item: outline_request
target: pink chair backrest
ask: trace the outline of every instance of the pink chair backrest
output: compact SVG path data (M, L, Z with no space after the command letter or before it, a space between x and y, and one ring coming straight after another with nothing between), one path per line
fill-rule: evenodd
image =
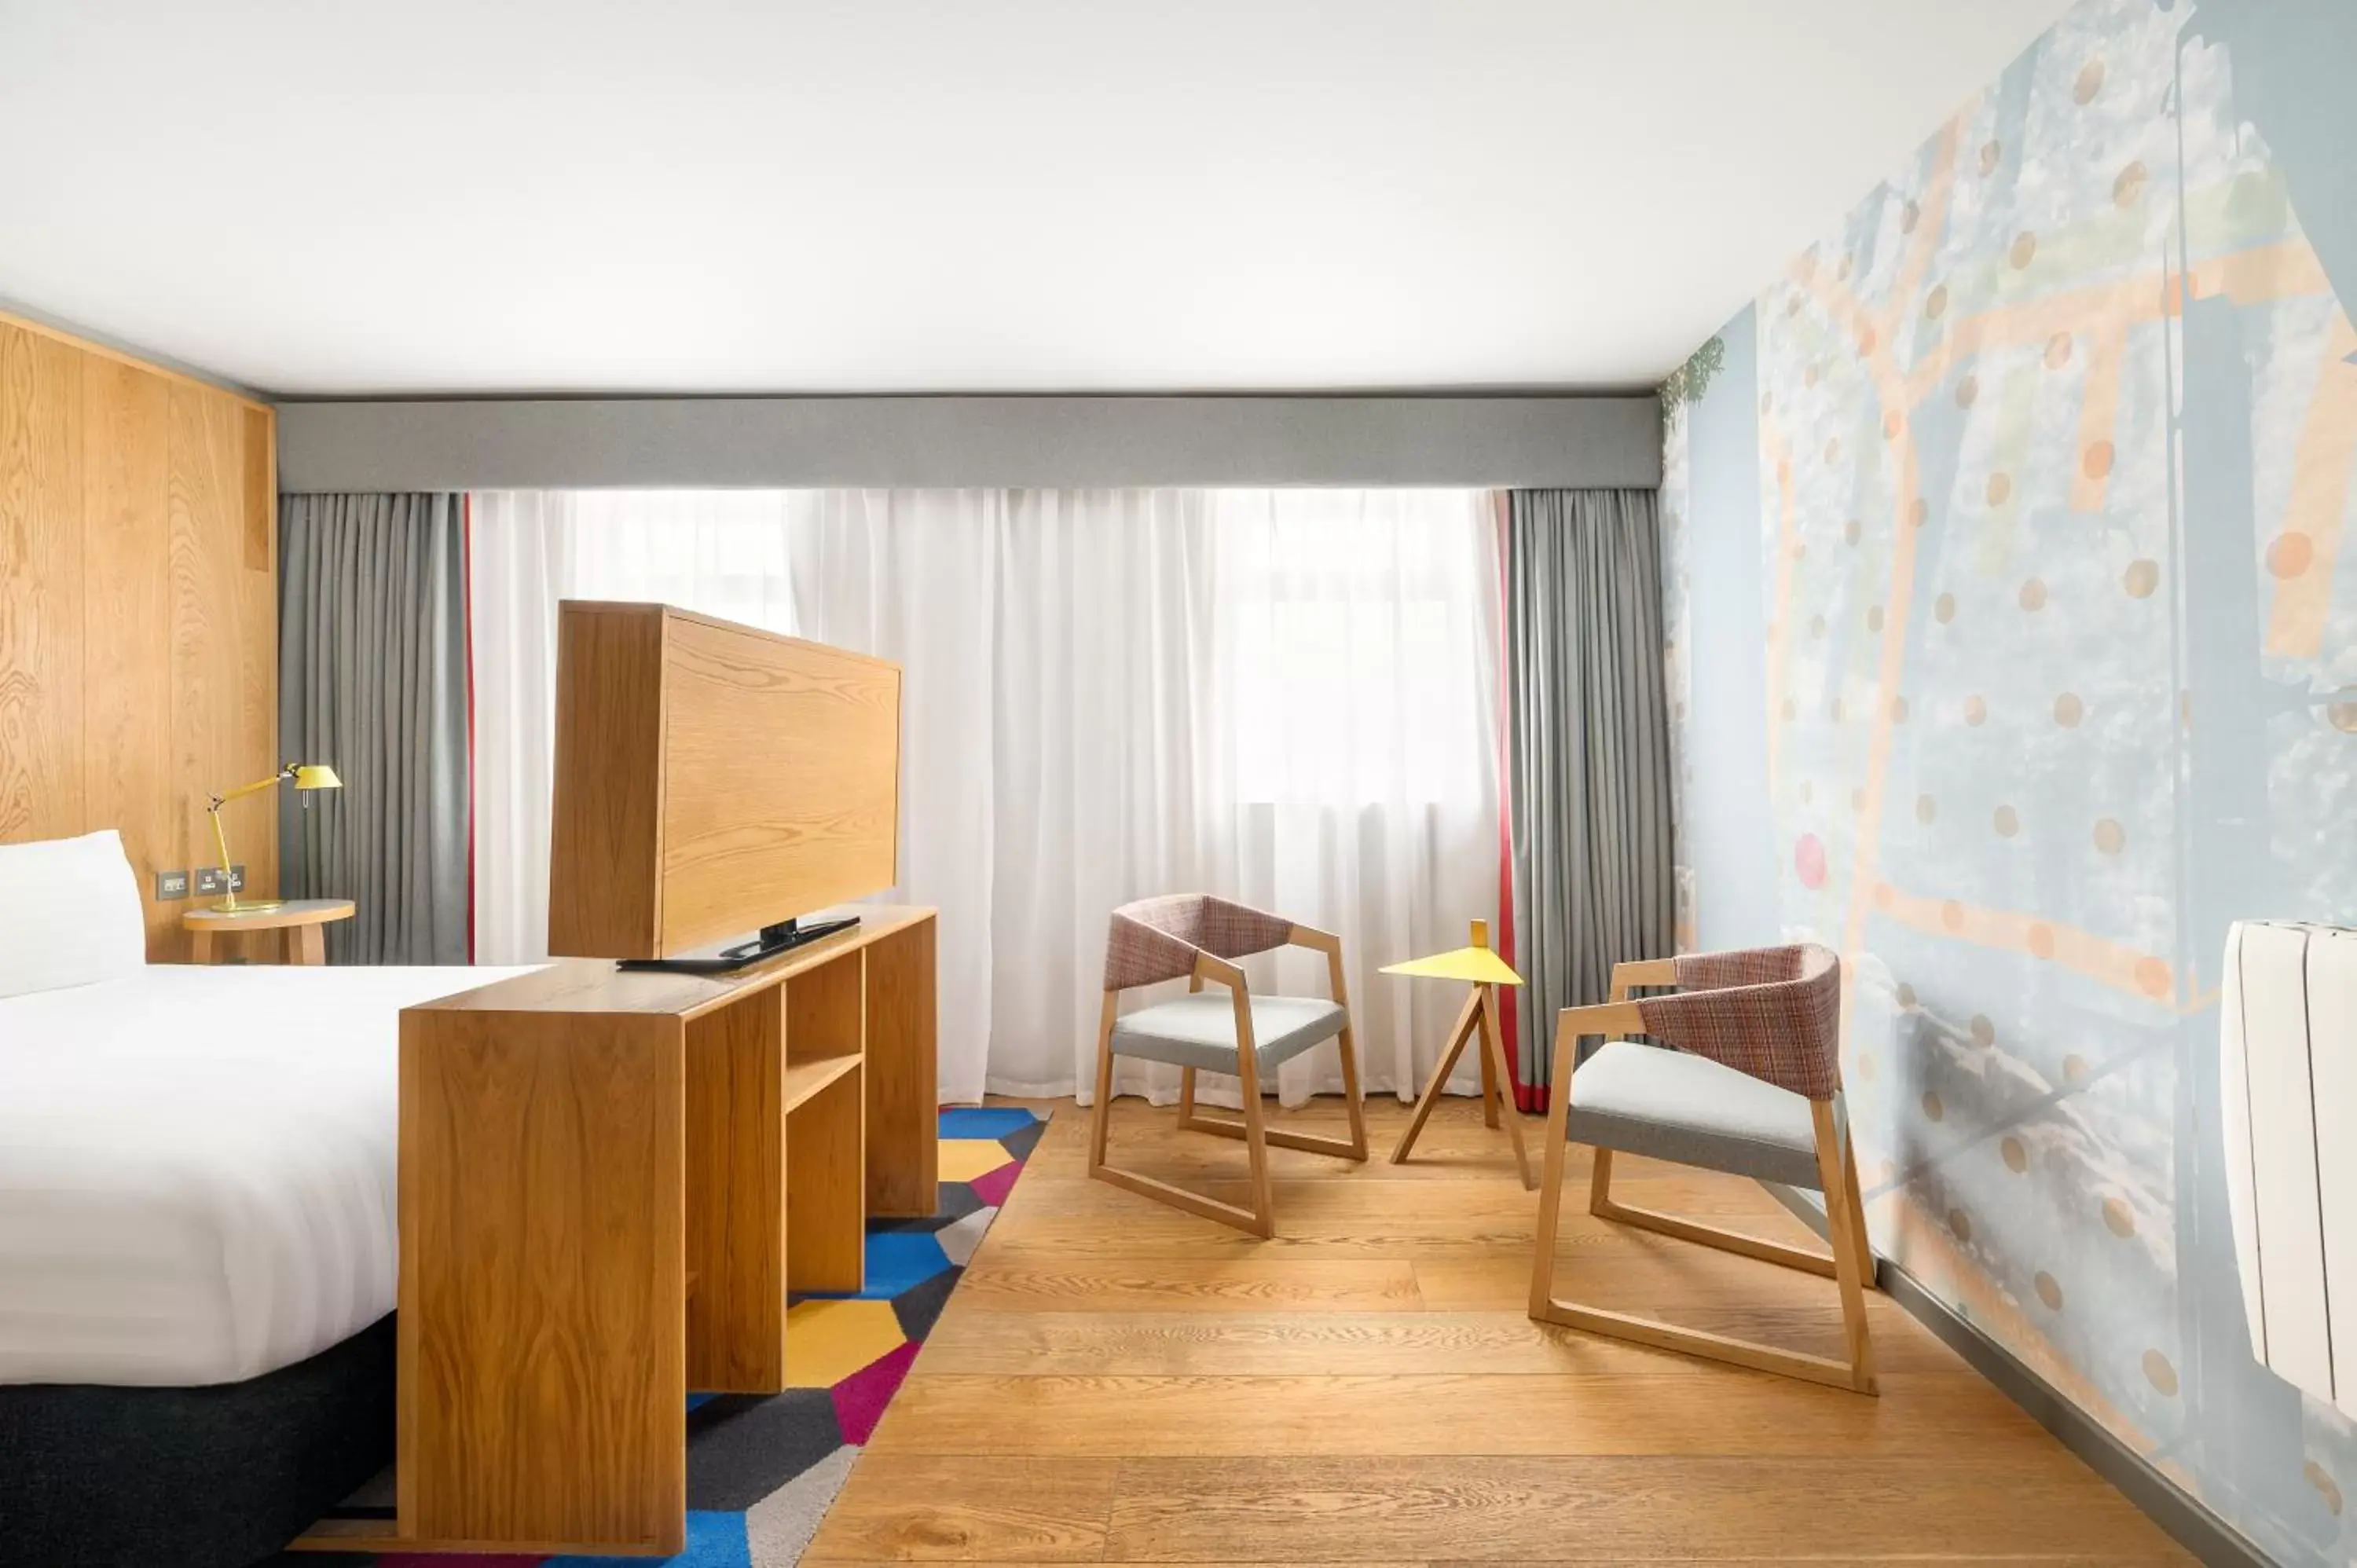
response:
M1815 943L1683 956L1673 961L1680 992L1637 1000L1645 1033L1667 1044L1814 1100L1828 1100L1841 1088L1839 1049L1840 971L1838 955Z
M1185 976L1192 972L1200 952L1231 960L1284 946L1291 939L1292 921L1206 894L1164 896L1133 902L1115 909L1111 918L1104 972L1104 989L1116 990Z

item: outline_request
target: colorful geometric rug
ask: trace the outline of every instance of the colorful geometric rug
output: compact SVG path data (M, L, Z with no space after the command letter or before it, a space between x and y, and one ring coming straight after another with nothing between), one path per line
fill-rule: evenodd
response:
M792 1568L902 1380L1045 1126L1021 1108L985 1107L941 1111L939 1203L931 1219L871 1221L866 1240L866 1288L855 1296L794 1297L788 1314L787 1391L776 1395L692 1394L687 1413L687 1549L675 1557L283 1554L270 1568ZM390 1473L342 1510L363 1516L389 1511Z

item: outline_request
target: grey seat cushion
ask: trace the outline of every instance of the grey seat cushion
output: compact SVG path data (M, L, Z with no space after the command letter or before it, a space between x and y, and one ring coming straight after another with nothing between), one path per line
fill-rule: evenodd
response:
M1810 1101L1799 1094L1761 1081L1706 1058L1623 1040L1606 1043L1574 1072L1568 1108L1568 1136L1571 1141L1812 1189L1820 1187Z
M1112 1034L1114 1053L1233 1075L1240 1070L1232 1000L1226 989L1196 993L1149 1006L1118 1018ZM1258 1070L1264 1073L1340 1032L1347 1023L1345 1009L1325 998L1252 994L1249 999Z

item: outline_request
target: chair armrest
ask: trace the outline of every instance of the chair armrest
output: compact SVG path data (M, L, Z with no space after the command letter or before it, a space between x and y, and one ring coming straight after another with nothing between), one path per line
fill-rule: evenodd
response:
M1340 938L1337 935L1297 923L1291 927L1287 944L1323 952L1327 958L1331 998L1339 1004L1348 1007L1347 987L1344 977Z
M1583 1036L1641 1033L1642 1021L1636 1004L1622 999L1604 1003L1560 1009L1555 1042L1554 1083L1559 1086L1568 1082L1577 1053L1577 1042ZM1559 1089L1557 1106L1565 1102Z
M1340 953L1340 940L1338 935L1297 923L1291 927L1287 944L1307 948L1334 955Z
M1194 963L1193 977L1198 982L1208 980L1221 983L1238 993L1244 993L1248 989L1244 974L1240 966L1208 952L1199 951Z
M1643 1032L1643 1020L1637 1003L1621 1000L1566 1008L1559 1011L1556 1036L1559 1044L1585 1036Z
M1674 958L1618 961L1613 967L1611 973L1611 998L1614 1002L1626 1001L1631 988L1637 986L1668 986L1677 984Z

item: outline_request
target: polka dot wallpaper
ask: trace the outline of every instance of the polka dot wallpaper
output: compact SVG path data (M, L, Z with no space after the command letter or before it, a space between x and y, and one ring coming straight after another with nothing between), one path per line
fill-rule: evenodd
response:
M2357 923L2357 195L2345 149L2357 144L2357 47L2330 8L2236 0L2084 0L1728 325L1725 377L1670 420L1663 499L1681 811L1706 795L1695 770L1730 766L1722 740L1695 723L1697 691L1757 688L1767 755L1731 760L1760 774L1773 805L1774 854L1719 862L1680 819L1680 940L1711 929L1712 903L1770 875L1777 929L1752 937L1824 940L1846 955L1846 1075L1877 1244L2281 1563L2357 1561L2342 1498L2357 1479L2357 1431L2253 1359L2233 1263L2216 1115L2218 963L2229 921L2265 916ZM1716 592L1734 572L1761 598L1765 646L1701 668L1688 609L1697 577ZM1757 554L1691 548L1696 532L1722 541L1730 509L1749 509Z

